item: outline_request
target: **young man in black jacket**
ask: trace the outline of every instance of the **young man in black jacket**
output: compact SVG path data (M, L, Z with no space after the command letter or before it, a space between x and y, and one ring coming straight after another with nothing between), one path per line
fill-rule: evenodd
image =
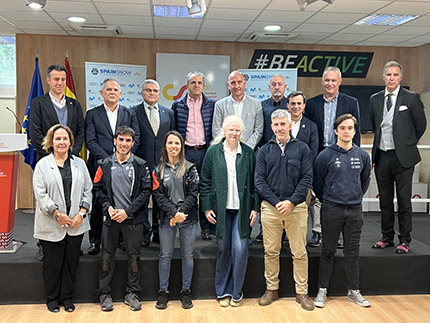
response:
M318 199L322 202L321 213L322 235L322 252L320 257L318 285L319 289L317 296L314 301L316 307L325 307L327 297L327 290L332 272L339 234L342 232L345 242L343 251L345 258L345 264L348 294L347 299L354 302L363 307L369 307L370 303L361 294L359 290L359 252L361 233L363 224L362 205L362 199L369 185L371 168L369 154L352 142L358 125L357 119L350 114L343 114L334 121L334 131L337 136L337 142L328 147L319 154L315 162L314 171L313 189Z
M128 258L128 274L126 290L126 295L124 301L133 311L142 309L139 299L140 285L140 252L143 240L142 232L143 228L143 214L151 192L151 178L147 162L131 153L134 142L135 131L131 128L126 126L121 126L116 129L114 141L115 153L101 161L94 180L94 186L98 201L102 207L103 215L102 244L102 255L101 270L99 276L99 289L101 309L107 311L113 310L111 294L111 282L115 265L115 254L118 244L120 233L123 237Z

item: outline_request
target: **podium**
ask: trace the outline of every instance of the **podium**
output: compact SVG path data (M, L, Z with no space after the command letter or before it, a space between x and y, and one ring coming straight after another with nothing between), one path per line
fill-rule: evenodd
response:
M13 250L13 243L15 211L16 195L17 178L18 162L19 158L18 154L20 150L26 149L27 145L27 134L10 134L0 133L0 252L5 252Z

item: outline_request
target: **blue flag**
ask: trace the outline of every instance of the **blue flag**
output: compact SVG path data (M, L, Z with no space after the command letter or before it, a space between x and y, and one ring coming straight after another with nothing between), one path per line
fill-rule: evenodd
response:
M25 159L24 162L29 165L34 169L36 162L36 152L34 147L32 143L31 144L31 139L29 131L29 120L30 104L32 99L44 94L43 89L41 77L39 68L38 57L35 57L35 68L30 92L25 114L24 119L22 124L22 128L21 132L27 134L27 141L28 145L27 149L21 151Z

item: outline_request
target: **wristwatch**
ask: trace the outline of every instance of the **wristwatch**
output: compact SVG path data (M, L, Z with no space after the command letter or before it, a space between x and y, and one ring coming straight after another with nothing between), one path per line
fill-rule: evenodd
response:
M57 222L61 214L59 211L55 216L55 219Z
M80 211L78 214L82 216L83 219L87 218L86 217L86 213Z

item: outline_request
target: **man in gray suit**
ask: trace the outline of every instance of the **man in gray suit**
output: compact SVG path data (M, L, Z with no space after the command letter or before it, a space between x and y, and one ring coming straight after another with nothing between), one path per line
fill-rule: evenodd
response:
M396 249L396 253L408 253L411 240L412 222L412 208L411 204L412 186L412 179L415 165L421 161L420 155L417 146L418 141L424 133L426 128L426 120L424 106L418 94L407 90L400 86L403 74L403 67L398 62L390 61L385 64L383 71L383 78L386 85L385 89L371 96L370 101L371 118L374 131L374 141L372 151L372 161L375 166L375 172L379 193L381 216L381 228L382 238L373 245L373 249L381 249L394 246L394 182L396 188L398 204L399 244Z
M242 134L244 143L254 149L259 142L262 136L264 126L262 108L261 102L249 96L245 96L246 81L243 75L240 71L234 70L236 71L231 72L228 79L227 85L231 93L231 95L216 102L213 118L212 131L213 137L216 137L222 130L222 124L225 118L230 115L237 115L242 119L245 125L245 128Z

